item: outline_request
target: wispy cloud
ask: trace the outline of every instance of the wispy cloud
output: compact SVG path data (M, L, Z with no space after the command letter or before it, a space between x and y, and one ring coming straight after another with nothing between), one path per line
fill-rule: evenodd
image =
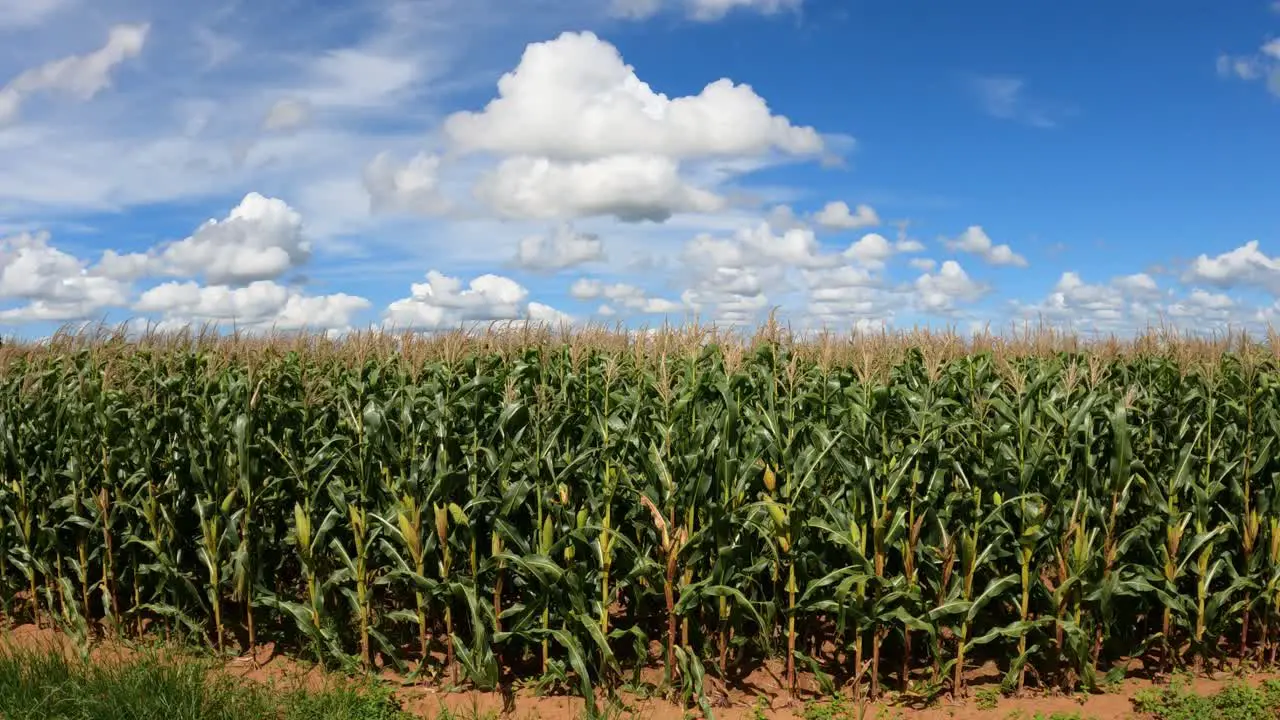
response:
M1280 96L1280 38L1271 38L1254 53L1241 55L1221 54L1217 59L1216 66L1219 76L1247 81L1263 81L1273 95Z
M981 76L970 79L970 87L985 112L992 117L1021 123L1040 128L1056 128L1073 110L1045 101L1028 93L1024 79L1011 76Z

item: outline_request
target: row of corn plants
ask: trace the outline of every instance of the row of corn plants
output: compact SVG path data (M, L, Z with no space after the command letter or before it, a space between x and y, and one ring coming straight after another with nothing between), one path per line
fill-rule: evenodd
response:
M1280 428L1280 362L1267 344L1148 338L1124 344L1083 345L1062 337L998 341L935 335L798 341L768 327L756 338L736 341L693 330L646 334L517 332L413 338L283 339L73 337L0 349L0 585L6 615L109 633L183 635L227 653L269 641L325 662L398 668L421 677L491 689L519 678L584 695L638 681L645 668L659 667L670 686L700 699L709 677L729 684L763 668L788 690L804 683L865 693L964 694L968 670L994 660L1011 692L1032 686L1095 687L1127 670L1167 671L1235 663L1275 663L1280 641L1280 466L1273 453Z

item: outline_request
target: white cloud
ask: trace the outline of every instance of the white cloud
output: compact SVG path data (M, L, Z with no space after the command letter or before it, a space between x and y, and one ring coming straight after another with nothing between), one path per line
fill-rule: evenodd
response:
M573 316L558 310L550 306L537 302L530 302L527 309L528 318L532 323L546 325L556 329L561 327L574 325L577 321Z
M636 20L647 19L655 15L661 10L663 0L610 0L609 13L615 17Z
M1195 328L1202 329L1207 326L1221 326L1229 324L1233 321L1237 305L1235 301L1225 294L1209 292L1195 287L1186 298L1170 304L1167 309L1168 314L1177 322Z
M698 22L713 22L721 19L734 10L742 10L753 11L766 16L776 14L785 10L799 10L804 0L666 0L670 3L681 6L686 16ZM664 0L611 0L609 8L610 14L616 17L634 20L645 20L657 14L663 9Z
M957 303L977 301L990 292L989 287L972 279L956 261L948 260L943 262L937 273L926 273L917 278L915 284L916 298L920 307L927 311L945 314L953 312Z
M369 300L345 294L307 296L271 281L262 280L240 287L229 287L224 285L202 286L194 282L168 282L152 288L143 293L133 307L134 311L161 315L166 326L209 323L253 330L306 331L339 330L350 328L354 314L370 307Z
M211 285L234 284L277 278L310 258L310 242L304 237L301 215L282 200L265 197L257 193L249 193L224 220L208 220L188 238L165 246L156 256L168 275L203 276Z
M379 153L366 166L363 173L363 184L370 198L370 210L375 213L399 213L431 216L445 214L451 207L451 203L441 194L439 176L441 159L437 156L419 153L402 166L387 153Z
M1113 280L1113 285L1125 292L1136 297L1146 296L1151 297L1158 296L1161 292L1155 279L1146 273L1137 273L1119 277Z
M643 289L636 286L623 283L608 284L596 279L588 278L580 278L570 288L571 297L580 300L606 299L631 311L646 314L666 314L679 312L685 309L682 304L662 298L649 296Z
M272 105L263 121L263 129L269 131L282 131L293 130L306 124L310 118L310 106L306 101L294 98L282 98Z
M299 92L301 99L313 106L353 110L367 110L392 106L404 100L415 84L422 79L424 67L419 58L367 48L347 47L329 51L312 61L310 67L314 77L310 86Z
M25 71L0 88L0 126L16 119L25 101L32 95L40 92L57 91L65 93L81 101L87 101L111 85L111 74L117 66L141 53L149 32L149 24L117 25L110 29L106 44L96 51L83 55L69 56Z
M876 233L869 233L853 243L844 251L843 256L847 259L862 265L873 268L882 268L887 260L895 254L899 253L920 251L924 248L917 241L906 239L901 239L895 243Z
M913 258L908 261L908 264L913 268L925 272L930 272L937 266L937 262L935 260L928 258Z
M561 223L548 234L531 235L521 239L517 251L515 261L518 266L532 270L547 270L556 271L579 265L604 259L603 244L597 235L577 232L568 223Z
M846 202L841 201L829 202L815 217L815 222L824 227L834 229L855 229L865 227L872 227L880 224L880 220L875 210L867 205L861 204L856 207L856 211L852 211Z
M427 282L412 284L410 297L394 301L387 308L384 325L394 330L433 330L456 326L462 323L518 319L527 315L528 290L510 278L492 274L485 274L471 280L464 289L461 279L447 276L433 270L427 273Z
M804 0L684 0L692 18L703 21L711 21L720 19L730 12L737 9L747 9L768 15L775 14L785 10L798 10Z
M503 76L498 84L499 95L480 112L457 112L446 119L443 132L460 152L485 151L508 155L540 156L558 160L586 161L616 155L651 155L677 159L760 155L773 151L805 155L821 153L824 142L813 128L793 126L787 118L773 114L767 104L749 87L724 79L709 84L697 95L671 99L650 89L623 60L616 48L592 33L564 33L554 40L528 45L517 68Z
M1259 250L1259 243L1255 240L1228 252L1212 257L1202 254L1193 260L1183 279L1189 282L1201 282L1222 288L1245 287L1257 287L1274 294L1280 294L1280 258L1269 257Z
M1231 77L1246 81L1263 80L1271 94L1280 96L1280 38L1272 38L1262 45L1255 53L1243 55L1222 54L1217 59L1217 70L1220 76Z
M1068 271L1062 274L1050 293L1043 301L1030 305L1015 303L1021 316L1078 331L1109 332L1130 332L1144 329L1160 322L1165 313L1160 304L1162 294L1153 278L1144 273L1116 277L1105 283L1096 284L1085 282L1078 273ZM1191 316L1193 309L1200 306L1202 298L1196 296L1170 315L1176 314L1185 319Z
M974 254L981 257L990 264L995 265L1026 267L1028 263L1024 257L1016 253L1006 244L994 245L992 241L981 226L970 226L955 240L946 241L945 245L951 250Z
M0 240L0 298L30 301L28 305L4 311L0 319L12 322L39 320L60 321L85 319L110 307L125 305L128 301L129 285L113 278L91 272L83 261L50 245L48 235L24 233Z
M785 270L789 268L810 268L831 267L842 262L840 256L835 254L824 254L812 230L804 227L793 227L778 234L769 222L757 222L738 229L731 238L718 238L706 233L700 233L686 244L682 256L686 263L702 269L729 268L770 268L776 270Z
M1051 110L1046 104L1028 96L1025 81L1019 78L1003 76L976 77L973 81L973 88L985 112L995 118L1014 121L1040 128L1052 128L1058 125L1057 113Z
M504 217L549 219L594 216L612 216L624 221L664 221L676 212L713 212L724 207L724 201L713 193L690 186L680 176L677 162L655 155L630 155L622 154L588 161L561 162L539 157L515 157L504 160L495 171L481 180L476 189L477 196Z
M751 268L734 268L722 267L701 274L690 288L682 293L681 300L693 312L715 323L731 325L750 325L758 322L769 305L769 297L765 294L766 277L776 277L775 274Z
M38 25L56 13L68 7L75 0L0 0L0 28L26 28Z

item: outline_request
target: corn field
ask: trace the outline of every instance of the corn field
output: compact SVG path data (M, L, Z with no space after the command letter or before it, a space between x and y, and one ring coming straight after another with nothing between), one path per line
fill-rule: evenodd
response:
M825 690L964 695L968 670L995 661L1010 692L1029 687L1093 688L1125 672L1275 663L1280 641L1279 343L1144 336L1127 342L1087 342L1043 332L1009 340L919 334L799 340L770 325L746 340L693 329L652 333L515 331L418 337L356 336L343 339L89 336L0 348L0 584L6 616L104 633L182 635L227 653L268 641L327 663L400 668L416 677L493 689L516 678L585 695L637 681L643 668L660 668L669 685L703 704L711 677L730 683L764 667L788 690L803 680Z

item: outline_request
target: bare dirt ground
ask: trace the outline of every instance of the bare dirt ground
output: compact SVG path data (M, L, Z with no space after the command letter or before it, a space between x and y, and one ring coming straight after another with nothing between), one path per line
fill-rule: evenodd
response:
M1054 712L1101 720L1142 717L1133 712L1132 698L1142 689L1154 686L1150 680L1128 679L1106 693L1072 695L1031 692L1020 698L999 697L995 708L981 708L976 698L983 688L995 688L999 674L994 667L980 667L971 671L970 699L957 702L944 697L928 708L915 708L887 701L868 705L862 717L901 720L991 720L1049 718ZM567 696L540 696L528 690L517 690L510 707L498 692L448 691L436 686L404 683L394 691L408 712L433 720L444 707L465 718L506 717L518 720L575 720L582 717L583 700ZM817 698L812 692L801 692L797 699L780 690L775 678L781 674L781 666L756 671L736 687L725 689L708 677L707 692L718 720L753 720L762 717L772 720L800 720L807 701ZM273 647L265 644L254 653L227 661L221 670L240 680L284 688L318 689L345 680L342 676L275 653ZM24 649L56 647L71 655L78 654L72 639L55 630L28 625L0 628L0 646ZM654 719L697 717L701 714L665 699L623 695L621 718ZM94 663L126 661L143 651L128 643L97 640L89 656ZM1229 672L1194 679L1189 687L1199 694L1210 694L1241 678ZM1279 677L1276 673L1252 673L1242 679L1251 683ZM656 669L643 679L657 682L661 675ZM812 682L802 676L802 687L814 687ZM383 673L393 683L399 679L392 673Z

